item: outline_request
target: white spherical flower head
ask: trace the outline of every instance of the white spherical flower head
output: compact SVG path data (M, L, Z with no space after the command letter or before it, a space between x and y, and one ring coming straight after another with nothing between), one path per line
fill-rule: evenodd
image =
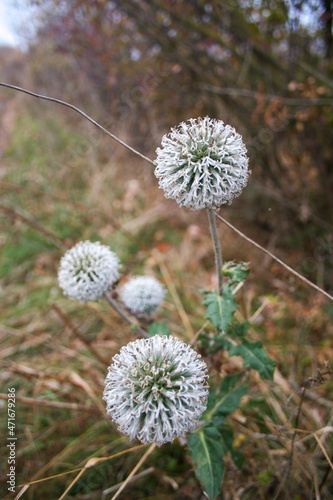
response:
M193 349L180 340L173 337L158 335L148 339L139 339L121 348L120 352L114 357L105 381L104 397L107 413L118 426L119 431L127 435L132 439L136 438L145 444L154 442L160 446L175 439L196 428L197 423L206 407L208 393L207 374L207 366Z
M77 244L65 253L61 260L58 273L58 279L59 285L67 296L73 299L79 300L83 302L98 300L116 281L120 276L119 270L120 266L118 257L110 248L97 242L84 241Z
M247 151L241 136L234 128L220 120L206 118L191 119L182 123L162 138L161 148L156 149L157 156L155 174L159 181L159 187L163 189L167 198L175 199L179 205L194 210L205 208L219 208L222 204L231 203L233 199L239 195L247 183L249 174Z
M120 293L120 297L125 306L133 313L144 313L149 315L155 312L158 307L162 304L165 295L165 291L163 285L158 280L153 277L145 276L138 276L131 279L122 286Z

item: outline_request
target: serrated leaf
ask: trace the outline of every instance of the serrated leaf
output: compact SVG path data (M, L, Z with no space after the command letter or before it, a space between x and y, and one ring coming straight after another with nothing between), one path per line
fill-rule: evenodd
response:
M155 321L149 325L148 328L148 332L151 338L152 337L156 335L164 335L168 337L169 338L171 332L166 322L163 322Z
M233 337L244 337L249 330L250 328L250 324L247 320L242 323L238 323L234 322L230 327L228 330L228 334Z
M217 429L213 426L208 426L200 429L189 436L188 441L189 450L195 467L195 473L209 499L213 500L218 496L220 486L225 472L224 459L225 449L221 441L220 435Z
M223 291L223 295L221 296L213 292L207 293L204 300L204 304L207 308L206 314L206 318L209 319L218 331L222 331L227 329L230 326L236 309L235 300L230 288L231 287L225 286Z
M232 262L227 262L223 267L223 275L228 276L231 282L235 284L245 280L248 276L250 272L248 268L248 263L240 263L236 265Z
M227 376L222 381L218 393L216 393L216 389L212 388L209 395L206 411L203 416L207 421L218 419L228 416L236 410L239 406L241 398L248 392L248 387L243 384L241 384L235 388L234 387L242 374L235 374L237 375Z
M230 355L238 355L242 357L244 361L243 365L245 369L246 368L251 368L257 370L263 379L268 379L272 380L274 375L274 371L276 364L267 354L264 349L261 341L251 342L246 339L243 339L241 344L236 346L232 346L229 351Z

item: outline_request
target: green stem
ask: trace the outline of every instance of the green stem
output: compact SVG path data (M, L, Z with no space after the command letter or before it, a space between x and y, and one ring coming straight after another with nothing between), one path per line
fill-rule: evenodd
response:
M212 209L208 207L208 215L211 233L214 246L215 258L216 267L217 271L218 279L218 292L222 297L223 291L223 274L222 270L223 266L222 254L217 231L216 220L215 215Z

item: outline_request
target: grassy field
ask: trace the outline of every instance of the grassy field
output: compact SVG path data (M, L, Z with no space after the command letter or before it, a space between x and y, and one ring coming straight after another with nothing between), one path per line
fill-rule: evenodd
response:
M146 450L118 433L106 416L102 395L107 366L120 347L138 336L104 301L81 305L64 297L56 282L59 261L65 250L81 240L101 241L120 256L123 275L155 274L167 288L166 302L157 315L158 320L167 321L173 333L189 343L205 323L201 289L213 290L217 284L214 266L214 255L205 213L196 213L181 209L159 191L151 168L80 119L50 103L42 103L8 93L3 121L4 137L0 162L1 211L0 216L0 278L1 394L6 395L9 388L16 388L16 494L26 482L32 482L22 497L29 499L58 499L90 459L111 457L122 452L119 456L98 462L81 475L64 498L89 499L112 498L116 490L103 492L125 480ZM293 463L288 484L294 500L318 498L319 486L322 500L332 498L332 435L333 381L313 384L302 400L302 386L308 377L316 377L318 370L325 371L325 362L333 359L333 307L323 297L305 287L227 228L219 225L224 259L250 262L251 274L247 283L238 293L239 317L250 320L252 340L261 339L277 366L274 382L264 381L254 374L246 373L252 392L243 398L241 407L229 420L234 432L239 464L228 458L222 499L272 499L293 453ZM122 499L204 499L193 472L193 465L187 455L185 439L155 450L145 462L135 480L121 494ZM246 220L246 205L253 193L250 182L249 191L223 212L236 226L266 244L265 237ZM240 359L219 354L208 361L222 374L232 374L240 365ZM2 457L8 457L7 400L1 398ZM280 255L296 268L306 258L299 247L292 250L280 246ZM5 462L1 470L1 498L15 498L8 490ZM287 498L284 488L279 498Z

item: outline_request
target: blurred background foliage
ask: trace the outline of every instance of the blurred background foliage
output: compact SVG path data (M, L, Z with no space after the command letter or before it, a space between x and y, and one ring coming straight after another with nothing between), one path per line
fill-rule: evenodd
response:
M153 160L162 135L186 118L209 115L237 127L247 145L253 175L241 196L221 212L240 229L332 294L333 290L333 163L333 52L331 0L282 1L78 0L25 0L33 8L34 22L38 28L26 50L0 48L1 80L73 103ZM91 456L107 456L132 444L114 432L97 400L101 396L105 370L73 333L72 324L109 360L123 344L133 339L133 332L102 303L82 305L63 298L56 281L57 267L65 247L84 239L101 240L121 256L124 274L155 273L166 285L169 294L158 319L167 320L173 332L186 340L203 326L204 308L199 290L216 288L213 251L205 213L188 212L162 196L150 166L110 140L70 110L1 88L0 184L1 194L0 272L2 393L10 384L30 401L20 404L17 424L20 435L18 465L20 485L35 476L43 477L83 466ZM231 420L238 446L246 459L240 471L228 460L224 491L225 498L250 499L272 498L288 462L301 383L333 356L332 306L321 296L302 285L227 228L219 226L225 260L250 261L251 276L238 296L240 318L253 324L252 338L261 339L278 364L278 376L272 386L253 377L251 397ZM178 442L155 452L146 465L155 468L148 481L140 478L137 487L126 489L122 498L177 498L193 500L203 498L182 444ZM295 450L296 464L289 487L294 499L309 498L324 480L321 497L331 499L332 472L317 443L307 437ZM140 455L130 453L78 482L68 498L101 498L101 490L125 479ZM298 425L308 434L332 421L332 382L309 391ZM26 496L31 499L58 498L74 476L63 476L30 487ZM211 360L211 368L232 374L237 364L224 357ZM35 406L34 399L54 401L57 407ZM55 303L71 322L64 323L54 307Z
M332 86L333 62L332 15L331 2L326 0L282 1L212 1L142 0L138 1L82 0L31 0L32 4L40 6L37 40L29 49L30 73L34 87L83 106L114 131L122 127L135 147L152 156L162 134L181 121L191 117L208 115L219 118L235 126L244 136L254 174L248 197L252 208L242 215L261 226L263 232L279 231L281 239L297 246L300 236L302 245L313 252L327 230L331 230L333 202L333 172L332 155L333 135ZM328 268L322 285L328 286L333 277ZM273 214L268 208L278 202Z

